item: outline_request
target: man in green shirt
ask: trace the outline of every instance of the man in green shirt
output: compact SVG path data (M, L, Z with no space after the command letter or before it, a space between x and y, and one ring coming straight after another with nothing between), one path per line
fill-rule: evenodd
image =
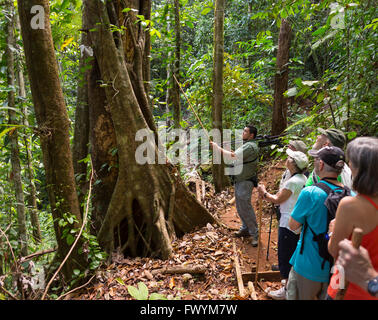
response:
M251 201L253 187L257 187L257 167L259 155L259 149L257 143L253 141L257 134L257 130L253 125L249 125L244 128L242 136L243 141L243 145L234 152L223 149L214 142L210 142L214 149L220 151L225 156L234 160L234 170L238 173L234 175L235 187L235 201L238 214L242 222L242 226L239 231L234 235L237 237L247 237L252 236L251 244L255 247L258 245L258 227L254 210L252 206Z
M313 145L312 150L319 150L326 146L334 146L338 147L343 150L345 146L346 140L344 133L340 130L332 128L325 130L321 128L317 128L321 135L318 135L315 144ZM350 169L345 162L344 168L341 173L338 177L337 180L347 187L352 188L352 177ZM315 170L309 175L305 187L313 185L319 181L319 177L315 174Z

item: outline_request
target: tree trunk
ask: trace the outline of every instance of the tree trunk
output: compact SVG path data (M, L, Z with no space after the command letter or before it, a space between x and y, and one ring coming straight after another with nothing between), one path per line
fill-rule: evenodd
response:
M188 191L179 178L171 174L166 164L138 164L135 158L135 152L138 146L135 137L138 130L149 128L156 136L156 129L150 108L146 108L143 81L143 56L145 41L144 31L138 23L134 24L136 16L143 8L148 7L147 1L126 1L125 7L137 9L137 13L132 11L123 14L119 1L108 1L106 6L99 0L84 0L84 7L90 20L89 30L97 29L89 33L103 82L110 113L113 121L117 141L119 170L117 182L98 236L100 244L109 252L116 247L121 247L124 253L133 256L142 255L159 256L165 259L172 254L171 239L174 227L176 233L188 232L196 225L201 225L215 221ZM120 26L123 22L129 27L123 36L112 32L109 28L110 23ZM113 17L122 17L117 22Z
M123 51L127 69L132 85L133 90L137 99L144 118L150 129L156 132L157 130L152 114L148 98L148 94L145 89L145 80L144 75L147 74L148 80L150 75L149 65L142 64L151 58L146 56L149 51L144 48L148 42L149 37L140 23L136 23L138 19L137 15L149 16L151 12L147 12L151 7L151 0L141 1L143 0L112 0L107 4L110 22L116 25L126 27L124 34L115 36L115 43L123 43L123 48L118 48ZM135 10L125 13L121 11L125 8L131 8Z
M174 0L174 6L175 28L174 26L175 34L175 51L173 69L173 74L180 83L180 59L181 55L180 54L181 48L180 13L180 7L179 0ZM173 89L172 92L172 103L173 107L174 127L179 129L181 126L181 114L180 95L180 91L179 86L176 80L172 80Z
M286 129L287 125L287 98L285 98L283 94L288 88L288 75L289 71L288 66L289 58L289 54L291 39L291 27L288 21L282 18L278 42L278 47L276 63L276 72L274 82L275 89L274 96L274 101L272 121L272 135L279 135Z
M79 153L83 156L85 152L90 152L94 174L96 180L93 186L92 197L91 233L97 234L105 217L109 204L118 176L118 170L117 145L114 127L109 109L109 105L106 100L104 85L99 69L97 58L93 54L91 38L88 31L90 28L89 24L88 11L84 5L83 11L82 28L84 31L82 42L83 55L81 61L86 72L79 87L79 97L83 106L87 105L86 109L76 110L77 118L75 124L75 142L77 145L73 150L83 150ZM83 121L88 121L89 128L84 129L82 125ZM75 173L85 172L83 167L75 169ZM84 147L88 143L89 138L90 149ZM74 155L74 159L79 159L79 156Z
M174 22L175 44L173 52L173 60L172 58L172 54L170 51L168 58L169 62L167 75L168 79L168 85L166 102L167 104L167 111L172 110L174 127L176 128L180 128L181 116L180 91L179 86L174 77L180 82L180 73L179 75L180 68L181 46L180 9L180 5L178 0L173 0L173 10L174 14L169 13L170 17L170 21L172 16L174 17ZM168 27L171 26L169 22Z
M168 115L173 108L172 109L173 101L173 89L174 81L175 81L173 77L174 71L174 53L173 46L169 44L167 46L169 47L168 51L167 62L168 60L167 69L167 83L165 111ZM172 23L173 19L172 10L170 10L171 6L171 2L170 1L165 5L168 7L167 18L167 34L170 34L169 33L172 28ZM167 126L171 126L171 118L167 118Z
M150 32L145 32L145 42L142 66L143 64L143 75L145 90L150 107L152 107L151 102L149 97L150 89L150 84L151 78L150 74L151 62L151 39ZM152 1L146 1L144 6L141 8L141 12L145 19L147 20L151 20L151 9Z
M25 257L28 253L28 243L26 225L24 198L21 173L21 167L19 154L18 135L18 128L17 128L9 133L9 137L11 148L12 179L14 184L16 201L18 228L21 255ZM15 70L14 66L15 60L14 54L15 42L14 30L15 26L15 13L13 1L8 1L7 5L9 16L9 20L7 24L7 44L6 48L7 64L7 79L8 87L12 88L8 94L9 125L18 125L17 116L15 109L16 108L15 99Z
M213 79L213 98L212 117L213 121L212 125L213 129L218 129L222 134L223 126L223 84L224 51L224 16L225 0L217 0L215 4L214 47L214 56ZM224 167L223 156L220 164L213 164L212 168L215 188L216 192L221 192L228 184L228 180L224 173ZM223 142L223 133L221 137Z
M248 1L247 5L248 15L248 34L251 38L253 34L253 23L256 23L256 20L252 20L251 18L253 15L253 5L251 1ZM252 59L252 55L248 55L247 60L248 72L251 73L252 73L252 64L253 60Z
M180 5L178 0L173 0L172 10L169 11L169 21L174 17L174 22L175 44L173 52L169 51L168 58L169 62L167 75L168 79L168 85L167 92L166 101L167 113L172 109L173 118L173 122L174 128L181 128L181 113L180 94L180 90L179 85L176 81L180 82L180 73L179 75L180 66L181 36L180 31ZM177 150L175 156L179 158L179 150ZM179 141L179 137L176 137L175 143ZM170 25L168 22L168 29ZM179 169L179 163L178 166Z
M75 178L78 188L78 194L81 212L83 214L83 204L88 187L86 176L87 176L87 163L81 160L87 157L89 151L88 147L89 141L89 114L88 91L88 82L89 72L88 67L92 58L90 54L90 49L88 39L86 32L82 32L82 36L80 50L81 48L81 53L79 65L79 76L77 92L77 103L75 113L75 119L74 136L72 152L74 172L75 174ZM85 16L83 15L82 29L85 29Z
M67 214L75 217L78 222L73 223L72 228L79 229L81 222L80 208L76 192L72 156L69 138L69 120L59 79L58 68L53 44L49 19L49 2L45 0L23 0L18 2L20 19L27 67L30 81L34 105L43 155L43 159L46 175L47 190L54 222L54 226L58 248L58 255L61 260L66 256L70 248L65 237L63 239L63 230L59 224L59 220L64 219ZM78 252L82 244L80 240L62 269L64 276L70 279L74 269L84 270L86 266L85 255ZM44 29L37 29L32 23L33 15L30 10L36 6L43 6Z
M110 202L111 196L115 187L118 175L118 168L117 145L115 131L109 108L110 107L106 100L105 90L101 86L101 75L99 69L97 57L92 60L90 73L88 81L89 107L91 158L96 180L93 190L92 205L93 209L92 216L92 222L93 232L97 234L105 217Z
M23 138L26 151L27 167L27 173L29 181L29 190L30 194L28 198L28 202L30 209L30 215L32 227L32 232L34 240L38 243L42 243L42 237L39 220L38 214L37 201L37 194L36 187L34 181L34 176L32 159L31 144L31 135L28 133L27 128L29 125L28 116L28 112L27 108L24 103L22 107L23 118L22 122L25 127L23 134L24 138ZM23 55L20 53L18 58L17 71L16 75L18 87L18 96L25 100L26 98L26 93L24 77L24 67L23 63L24 59ZM18 15L16 15L16 29L21 30L19 19ZM18 45L18 52L21 52L21 48Z

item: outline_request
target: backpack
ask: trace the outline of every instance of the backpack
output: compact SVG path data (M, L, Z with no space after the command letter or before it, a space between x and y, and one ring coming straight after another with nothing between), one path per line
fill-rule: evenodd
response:
M324 202L324 204L327 208L327 221L326 228L325 232L318 234L314 232L307 222L304 223L303 232L305 233L308 226L313 235L313 239L318 245L318 251L319 255L323 260L321 268L323 271L326 261L329 261L331 267L334 264L333 257L329 254L328 249L328 240L329 242L328 228L330 221L335 218L336 211L339 204L340 200L346 196L351 196L351 191L347 186L341 187L338 186L333 190L326 184L321 181L313 185L319 188L326 192L328 196ZM301 247L300 254L303 254L304 242L304 233L303 235Z

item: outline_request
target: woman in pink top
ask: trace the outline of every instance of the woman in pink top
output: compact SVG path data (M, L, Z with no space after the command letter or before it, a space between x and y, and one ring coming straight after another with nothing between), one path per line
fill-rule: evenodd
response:
M378 159L378 138L368 137L360 137L348 144L347 151L347 156L352 173L353 179L353 188L358 194L354 197L346 197L341 200L336 213L336 218L330 224L330 230L332 234L327 248L336 261L339 251L339 242L346 238L350 239L353 229L357 227L362 229L364 234L361 245L367 249L374 269L378 271ZM367 291L353 283L350 283L345 295L344 300L358 300L377 299L370 295ZM332 277L327 293L333 300L338 290L338 273L336 272Z

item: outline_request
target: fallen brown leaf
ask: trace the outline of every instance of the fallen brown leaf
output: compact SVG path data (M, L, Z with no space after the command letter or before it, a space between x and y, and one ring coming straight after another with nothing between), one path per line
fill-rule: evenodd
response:
M169 288L172 290L175 286L175 281L173 276L170 280L169 284Z

